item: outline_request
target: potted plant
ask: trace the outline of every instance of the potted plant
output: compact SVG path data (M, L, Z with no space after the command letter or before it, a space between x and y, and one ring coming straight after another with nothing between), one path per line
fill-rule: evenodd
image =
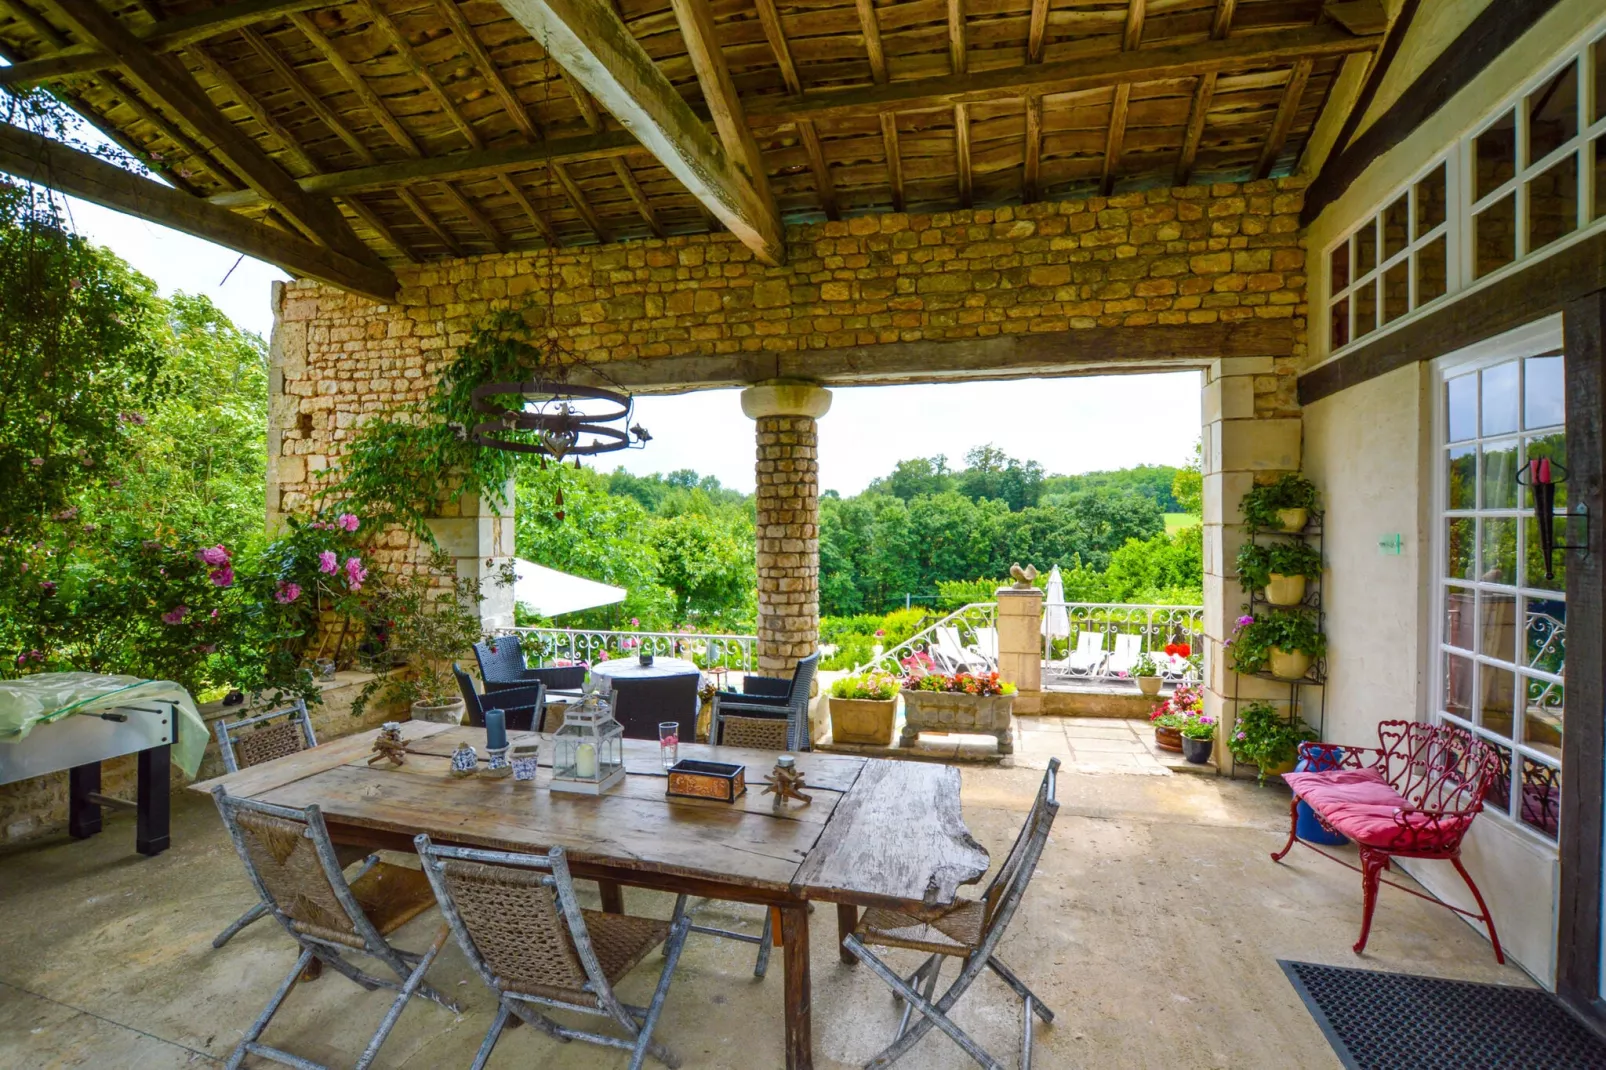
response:
M1181 753L1184 749L1181 730L1186 723L1202 711L1202 696L1199 691L1186 687L1178 687L1169 698L1157 706L1151 714L1150 721L1155 730L1156 745L1161 749Z
M900 680L889 672L873 670L865 673L841 678L831 684L829 710L833 741L840 743L885 746L891 745Z
M1278 542L1274 545L1247 544L1240 549L1236 563L1240 581L1245 590L1264 589L1267 602L1275 606L1293 606L1303 601L1308 579L1319 578L1322 568L1321 556L1316 549L1302 542Z
M1140 654L1131 671L1142 694L1150 697L1158 695L1163 683L1159 667L1147 650Z
M1317 491L1313 483L1296 473L1289 473L1268 484L1255 484L1241 499L1241 510L1246 524L1253 528L1274 530L1291 533L1301 531L1307 524L1310 512L1317 505Z
M1188 716L1179 727L1181 750L1186 761L1192 764L1204 765L1208 763L1212 754L1216 725L1216 719L1199 711Z
M998 673L983 674L959 673L950 675L932 672L918 673L917 665L902 682L905 722L900 741L901 746L913 746L922 730L990 734L996 736L1000 754L1012 754L1012 709L1016 686L1001 680Z
M454 660L463 656L485 635L477 610L480 600L479 582L458 577L451 557L439 550L432 555L428 568L386 586L375 599L377 612L391 623L389 651L406 666L370 680L353 702L352 714L361 717L369 702L408 703L414 719L457 724L462 720L464 702L451 669Z
M1234 671L1248 675L1268 671L1279 679L1296 680L1307 677L1313 659L1325 655L1325 637L1317 628L1312 614L1295 610L1272 609L1262 616L1243 615L1239 619L1233 636L1226 644L1232 655Z
M1252 702L1240 709L1228 744L1235 758L1242 762L1255 764L1259 770L1259 778L1263 783L1267 776L1292 771L1297 757L1299 743L1316 739L1316 733L1301 721L1290 722L1284 719L1275 706L1266 702Z

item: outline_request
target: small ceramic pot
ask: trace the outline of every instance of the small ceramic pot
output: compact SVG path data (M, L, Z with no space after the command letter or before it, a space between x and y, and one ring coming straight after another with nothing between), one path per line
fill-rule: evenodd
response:
M1163 685L1163 678L1159 676L1140 676L1135 678L1138 688L1143 695L1152 697L1158 695Z
M1154 728L1156 744L1160 749L1172 752L1182 752L1184 741L1179 729L1160 726Z
M1196 739L1189 737L1182 737L1181 742L1182 753L1186 761L1192 764L1208 764L1213 748L1214 739Z
M1265 596L1268 603L1275 606L1293 606L1299 604L1304 599L1307 583L1306 577L1297 575L1293 576L1271 573L1265 589Z
M515 744L511 749L511 766L514 779L521 781L532 781L536 778L538 767L539 744L533 743Z
M1309 655L1299 651L1286 651L1274 646L1269 650L1269 664L1272 675L1284 680L1296 680L1304 678L1310 670L1312 660Z
M498 748L487 748L487 765L483 775L490 778L504 778L512 775L512 769L509 757L509 746L505 746Z
M1276 510L1281 526L1280 530L1287 533L1293 533L1302 531L1308 522L1309 516L1308 510L1304 508L1291 508Z
M478 758L475 750L468 742L461 743L452 754L450 773L454 778L463 778L473 776L478 772Z

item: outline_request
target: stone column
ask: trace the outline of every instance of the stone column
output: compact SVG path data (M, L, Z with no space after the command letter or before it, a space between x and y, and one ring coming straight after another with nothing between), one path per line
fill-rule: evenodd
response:
M831 392L809 382L774 380L745 389L740 400L745 414L756 421L756 519L758 610L758 671L765 675L784 676L818 647L818 505L817 418L829 411Z
M510 628L514 625L513 585L502 582L514 555L514 480L509 480L504 492L507 505L500 515L490 501L473 494L462 494L457 501L445 503L441 516L426 520L437 541L452 557L458 577L479 581L481 587L480 615L482 626L488 630Z
M1222 358L1207 369L1203 400L1203 443L1202 460L1204 580L1205 710L1219 721L1216 749L1219 769L1229 769L1228 734L1236 714L1233 695L1241 701L1267 700L1286 707L1289 687L1256 677L1234 677L1224 643L1230 638L1247 597L1239 585L1235 564L1237 553L1248 537L1239 505L1244 494L1256 482L1301 469L1302 421L1288 403L1270 389L1279 384L1272 357L1260 358Z
M1041 711L1041 670L1042 648L1041 626L1044 592L1039 588L1022 589L1011 587L997 588L998 669L1002 680L1017 685L1017 695L1014 707L1015 713L1034 714Z

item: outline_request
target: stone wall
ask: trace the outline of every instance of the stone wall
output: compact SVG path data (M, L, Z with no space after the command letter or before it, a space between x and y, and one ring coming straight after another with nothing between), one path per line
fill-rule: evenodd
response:
M758 666L760 673L777 676L790 673L799 659L813 653L818 643L818 501L817 424L814 418L801 415L764 415L756 420L757 446L755 506L758 602Z
M280 290L272 352L269 518L307 506L313 479L336 458L365 416L426 396L455 349L492 310L544 305L547 273L555 270L554 319L576 353L593 362L707 354L798 352L851 345L981 338L1000 334L1287 318L1304 339L1305 253L1297 222L1304 182L1285 180L1165 189L1071 202L934 214L885 214L789 227L787 266L766 267L728 233L497 255L398 269L402 286L395 305L381 305L305 281ZM1303 342L1292 356L1278 358L1252 379L1255 411L1263 415L1295 414L1294 367L1303 357Z

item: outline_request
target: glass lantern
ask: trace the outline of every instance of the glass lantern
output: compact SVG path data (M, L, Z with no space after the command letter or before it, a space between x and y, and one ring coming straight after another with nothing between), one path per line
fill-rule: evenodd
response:
M554 791L599 795L622 781L625 775L622 744L623 730L611 713L611 694L605 697L588 688L581 702L570 704L565 712L563 723L553 737L553 775L550 789Z

